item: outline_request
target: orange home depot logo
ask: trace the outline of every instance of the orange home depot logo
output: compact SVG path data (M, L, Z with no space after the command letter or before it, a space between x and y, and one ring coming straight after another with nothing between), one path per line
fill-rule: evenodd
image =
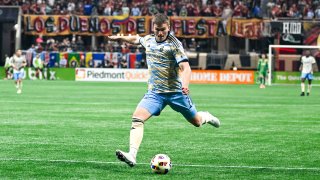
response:
M221 70L193 70L192 72L191 79L191 83L201 83L220 84L254 84L254 71L241 71Z
M76 69L76 79L85 79L86 77L86 70L84 69Z

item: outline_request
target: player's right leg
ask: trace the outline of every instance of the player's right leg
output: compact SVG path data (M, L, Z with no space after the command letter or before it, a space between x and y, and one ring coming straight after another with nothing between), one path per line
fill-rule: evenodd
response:
M300 96L305 96L305 82L306 78L304 77L307 75L302 74L301 79L301 92Z
M136 163L136 157L141 143L143 138L144 127L144 123L153 115L159 115L161 111L164 107L165 106L163 102L159 96L155 93L148 92L140 102L137 107L132 117L132 124L130 132L130 148L128 153L120 150L116 150L116 154L117 158L121 161L123 161L129 165L131 167L133 167Z
M174 110L179 112L192 124L197 127L199 127L202 125L207 123L213 126L218 128L220 125L220 121L219 119L208 112L197 112L197 111L189 95L185 95L181 93L177 93L171 97L170 100L170 105Z
M310 75L308 79L308 83L307 96L309 96L311 92L312 84L312 80L313 78L311 74Z

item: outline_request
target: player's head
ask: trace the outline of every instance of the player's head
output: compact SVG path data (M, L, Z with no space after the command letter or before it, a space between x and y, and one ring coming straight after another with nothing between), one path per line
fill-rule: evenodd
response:
M15 54L16 54L16 56L20 57L22 53L23 52L19 49L18 49Z
M305 52L305 56L309 57L311 53L310 50L306 50Z
M167 37L170 31L170 23L169 19L166 15L159 13L160 14L156 14L153 19L153 30L155 34L156 40L158 42L163 42Z

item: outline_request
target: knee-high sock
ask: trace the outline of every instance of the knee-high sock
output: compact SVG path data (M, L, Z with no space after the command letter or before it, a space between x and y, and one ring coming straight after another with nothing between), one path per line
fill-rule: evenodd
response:
M307 92L310 93L311 91L312 85L310 84L308 84L308 87Z
M129 153L135 157L136 157L138 150L143 138L144 125L144 121L140 119L136 118L133 118L132 121L132 126L130 132L130 149Z
M305 92L305 83L303 83L305 82L301 83L301 92Z

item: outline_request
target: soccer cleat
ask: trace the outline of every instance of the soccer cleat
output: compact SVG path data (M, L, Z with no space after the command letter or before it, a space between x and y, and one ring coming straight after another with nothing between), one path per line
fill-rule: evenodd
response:
M136 160L131 154L124 152L120 150L116 150L116 155L119 160L124 162L128 164L131 168L132 167L136 165Z
M299 95L301 96L305 96L305 93L303 92Z
M311 94L308 92L307 95L308 96Z
M220 126L220 121L219 119L208 112L198 112L203 119L202 122L203 120L203 124L207 123L217 128L221 127Z

